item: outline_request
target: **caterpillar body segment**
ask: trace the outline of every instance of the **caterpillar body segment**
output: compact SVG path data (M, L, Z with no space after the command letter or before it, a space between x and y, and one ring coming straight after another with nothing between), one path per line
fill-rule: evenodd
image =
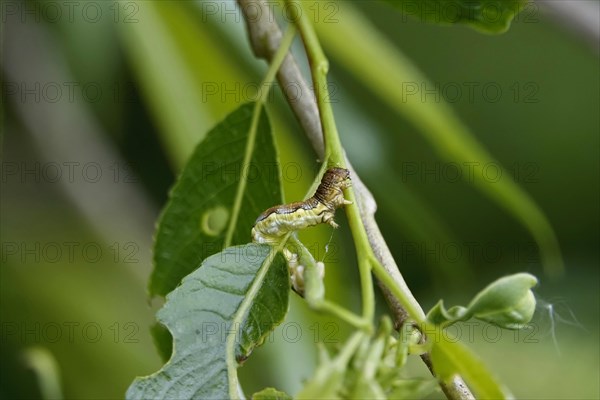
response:
M313 196L305 201L276 206L268 209L258 217L252 230L253 241L258 243L277 244L284 235L292 231L296 231L325 222L335 228L339 227L333 218L337 208L352 203L344 198L343 189L352 186L348 170L340 168L330 168L325 173L318 188Z
M260 243L277 244L286 233L293 231L297 231L322 223L335 224L331 226L338 227L333 220L333 213L326 206L311 198L312 201L299 202L275 207L267 210L260 216L252 230L252 235L253 241Z

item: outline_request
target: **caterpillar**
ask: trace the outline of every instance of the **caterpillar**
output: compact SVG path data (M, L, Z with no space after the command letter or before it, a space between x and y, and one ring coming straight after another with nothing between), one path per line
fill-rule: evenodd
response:
M304 201L271 207L259 215L252 229L252 240L257 243L265 243L273 245L279 243L284 235L290 232L299 230L322 223L326 223L337 229L338 225L334 220L335 209L352 203L344 198L343 189L351 186L350 173L347 169L334 167L326 171L314 195L310 198Z

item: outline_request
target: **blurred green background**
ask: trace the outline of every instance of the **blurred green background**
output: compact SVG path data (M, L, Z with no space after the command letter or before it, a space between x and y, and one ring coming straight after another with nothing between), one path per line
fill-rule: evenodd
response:
M148 299L145 290L151 267L151 245L155 221L178 171L207 130L242 103L250 100L267 67L251 55L241 15L233 2L183 1L155 2L6 2L2 3L2 126L0 399L58 397L84 399L121 398L133 377L154 372L162 365L148 332L161 301ZM535 243L523 225L470 185L467 167L439 159L419 130L369 89L369 76L357 78L342 61L331 58L332 99L343 142L351 161L378 201L378 221L406 280L425 310L442 297L450 304L467 302L478 289L495 278L515 271L529 271L540 277L538 312L531 331L518 333L475 328L472 335L464 324L458 331L519 398L599 398L599 171L600 93L597 33L571 29L568 15L557 15L541 1L520 15L506 34L491 37L463 27L441 27L416 21L379 2L351 2L436 85L464 123L544 212L558 235L567 271L558 279L545 277ZM314 368L316 338L334 346L346 336L349 328L311 312L294 295L288 319L240 371L247 395L269 384L294 394ZM301 199L313 178L317 160L277 88L267 104L284 168L286 201ZM340 214L341 228L324 254L332 230L320 226L301 236L318 258L326 257L328 298L358 308L360 294L348 227ZM308 2L316 20L331 29L345 21L335 2ZM418 82L416 96L436 97ZM416 361L409 372L426 376L423 366ZM305 65L299 42L294 52ZM298 166L302 179L292 177Z

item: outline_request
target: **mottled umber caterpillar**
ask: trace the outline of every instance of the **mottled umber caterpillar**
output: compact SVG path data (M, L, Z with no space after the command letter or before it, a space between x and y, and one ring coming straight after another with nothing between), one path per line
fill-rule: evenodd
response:
M252 230L253 242L274 245L278 245L287 233L299 230L325 222L335 228L339 227L333 219L336 208L352 203L345 199L343 193L344 188L351 186L350 174L348 170L341 168L330 168L325 173L314 195L305 201L276 206L266 210L258 217ZM304 296L305 288L305 266L301 264L300 256L289 249L284 247L283 253L287 260L293 288L298 293ZM316 262L309 253L309 260L304 259L304 263L308 261L315 269L321 282L325 274L323 262Z
M325 173L314 195L305 201L276 206L266 210L258 217L252 230L253 241L257 243L278 244L284 235L290 232L299 230L325 222L335 228L339 227L333 219L336 208L352 203L344 198L343 189L351 186L350 174L347 169L339 168L330 168Z

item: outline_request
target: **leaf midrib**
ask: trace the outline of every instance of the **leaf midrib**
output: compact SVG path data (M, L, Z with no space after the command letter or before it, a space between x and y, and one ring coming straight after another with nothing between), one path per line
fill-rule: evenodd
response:
M243 196L247 185L248 174L243 173L245 166L249 164L253 154L262 110L262 105L260 102L256 102L253 108L253 112L251 117L251 121L243 162L241 166L241 177L234 201L231 217L223 246L224 249L230 246L238 219L242 203Z
M254 300L258 293L271 264L276 256L277 249L273 246L259 269L250 287L239 306L231 323L229 331L227 335L226 348L226 362L228 370L228 384L229 398L234 399L239 398L237 390L238 386L237 375L237 362L235 358L235 340L237 336L237 331L236 326L241 326L243 319L250 308Z

